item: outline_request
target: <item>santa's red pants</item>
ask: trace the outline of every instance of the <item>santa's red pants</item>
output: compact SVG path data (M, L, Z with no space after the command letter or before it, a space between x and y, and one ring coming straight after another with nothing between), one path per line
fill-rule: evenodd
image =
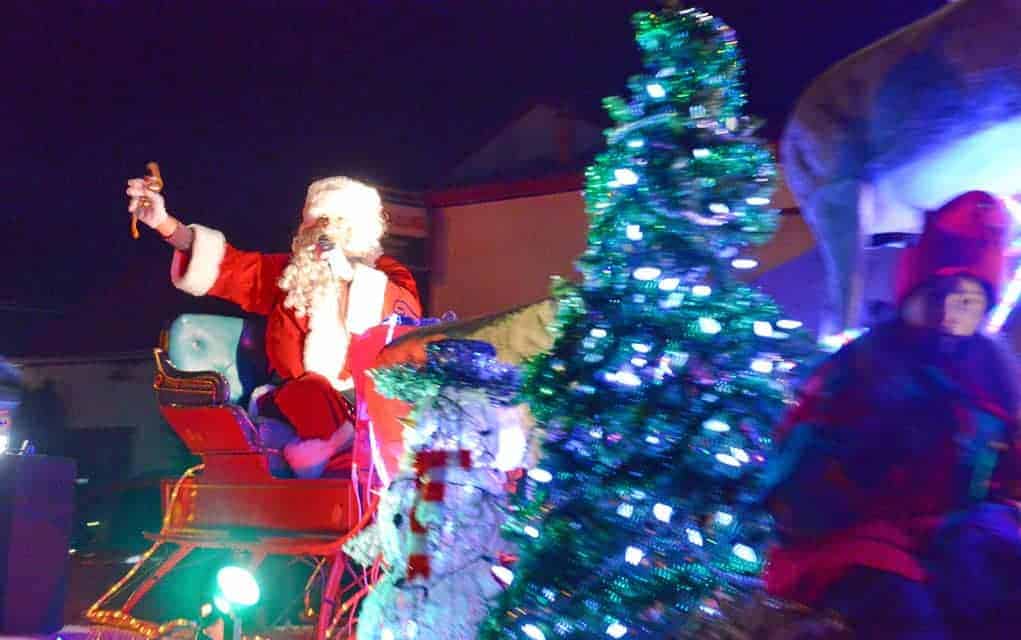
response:
M260 415L282 419L291 425L302 440L316 438L327 439L346 423L354 424L354 409L342 395L334 389L326 377L315 373L305 373L299 377L287 381L260 402Z

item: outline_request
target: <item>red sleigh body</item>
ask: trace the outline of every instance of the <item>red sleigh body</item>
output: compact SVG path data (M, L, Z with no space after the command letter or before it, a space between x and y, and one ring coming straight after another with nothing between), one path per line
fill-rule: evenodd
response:
M195 562L186 561L196 552L213 550L229 553L235 563L247 565L256 575L268 556L290 556L310 560L322 582L316 629L316 638L325 638L343 615L351 613L364 590L365 579L347 561L341 547L371 520L372 507L366 489L351 477L350 464L332 465L324 477L317 479L298 479L291 477L280 454L279 434L267 439L267 432L242 406L253 389L266 380L260 326L235 318L186 315L177 319L154 351L156 370L154 387L161 415L201 463L177 480L167 480L163 487L164 520L160 533L148 534L154 544L138 564L87 611L90 621L129 629L149 637L157 637L183 621L144 613L166 609L147 600L164 599L160 585ZM199 606L176 617L197 618Z

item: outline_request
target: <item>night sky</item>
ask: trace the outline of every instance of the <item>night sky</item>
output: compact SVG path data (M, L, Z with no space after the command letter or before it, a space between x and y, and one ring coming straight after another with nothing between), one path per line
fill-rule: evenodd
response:
M241 247L284 249L310 178L346 172L392 187L412 189L442 182L445 173L495 132L525 103L536 97L560 100L600 123L600 98L623 91L627 76L640 67L629 19L633 11L656 7L658 3L617 0L442 0L293 2L6 1L0 9L0 51L5 89L0 108L3 130L0 205L4 233L0 234L0 302L72 308L83 303L116 305L116 283L132 273L153 273L153 290L166 288L167 249L152 236L130 240L122 184L153 158L164 168L170 210L182 219L224 228ZM768 119L768 133L777 134L793 101L811 78L842 57L941 6L941 0L707 0L700 5L736 28L748 61L749 110ZM141 301L127 299L117 313Z

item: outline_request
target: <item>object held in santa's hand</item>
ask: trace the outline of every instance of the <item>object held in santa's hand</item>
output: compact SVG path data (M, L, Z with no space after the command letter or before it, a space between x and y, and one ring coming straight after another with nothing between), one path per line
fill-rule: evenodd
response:
M144 180L146 187L150 190L157 193L162 191L164 184L158 163L151 161L146 164L146 176ZM140 236L137 225L138 221L137 214L133 213L131 223L131 235L133 239L138 239ZM140 209L150 206L150 202L147 198L141 197L139 204Z

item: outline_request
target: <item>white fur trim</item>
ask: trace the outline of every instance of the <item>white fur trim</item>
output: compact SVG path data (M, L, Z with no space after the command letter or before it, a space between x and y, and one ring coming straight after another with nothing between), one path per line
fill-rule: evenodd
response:
M346 359L349 340L349 334L341 324L339 305L339 296L320 296L309 311L309 330L303 346L303 363L306 370L322 375L336 385Z
M346 325L351 334L360 334L375 326L381 324L388 280L384 273L364 264L359 263L354 265L354 275L349 292Z
M317 478L321 476L326 465L333 456L350 447L354 438L354 429L350 423L345 423L327 439L312 439L290 443L283 450L283 456L298 478Z
M344 391L353 387L353 381L350 377L340 378L346 360L351 334L359 334L380 323L387 282L386 274L359 263L354 265L354 275L348 294L348 310L345 325L340 324L339 296L325 296L316 300L309 312L309 330L303 346L303 363L306 371L317 373L327 378L336 390Z
M249 417L254 420L255 418L259 416L258 408L259 402L265 395L275 390L277 387L272 384L265 384L255 388L251 393L248 408Z
M180 251L175 251L171 267L171 280L175 287L194 296L203 296L212 288L219 276L221 264L226 251L226 240L224 235L219 231L198 225L189 225L194 234L190 258ZM188 258L187 268L182 270L182 263Z

